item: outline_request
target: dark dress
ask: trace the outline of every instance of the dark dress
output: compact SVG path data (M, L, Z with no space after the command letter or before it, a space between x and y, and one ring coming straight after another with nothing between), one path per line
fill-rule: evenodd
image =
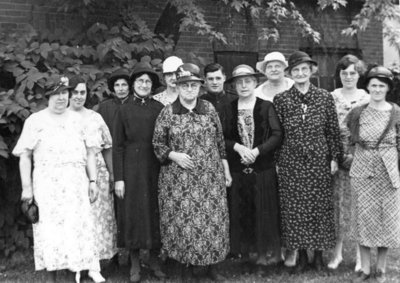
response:
M153 140L155 152L162 164L159 180L160 192L159 197L161 234L163 251L167 256L185 264L202 265L210 265L224 260L229 250L229 222L224 171L222 160L226 158L225 147L219 118L213 106L209 102L199 99L194 110L190 111L181 104L179 98L173 103L164 107L157 120ZM184 169L174 162L169 160L168 156L171 151L186 153L191 157L195 164L195 168L190 170Z
M143 100L133 97L129 102L122 105L117 113L114 124L114 136L113 159L115 181L125 180L125 195L123 200L118 200L117 209L118 246L133 249L151 249L160 247L159 221L158 200L158 177L160 164L155 155L152 144L152 140L155 122L158 115L163 107L161 103L151 98L147 98Z
M318 88L311 84L307 93L303 94L294 86L288 90L277 95L273 101L284 130L284 137L283 144L277 155L278 175L280 199L282 236L283 241L288 249L303 249L324 250L332 248L335 244L335 234L332 177L330 170L330 162L334 160L338 161L341 155L340 135L335 105L331 94L325 90Z
M230 224L231 252L235 254L253 252L263 253L280 247L279 205L274 157L275 149L280 145L282 138L282 131L278 117L271 102L257 98L252 114L246 123L248 126L252 124L253 131L249 133L253 140L251 148L258 147L260 154L255 162L249 166L243 165L240 160L240 155L233 148L236 142L247 146L246 138L243 134L243 125L239 122L238 99L231 103L227 118L227 129L225 137L228 160L233 180L230 190Z
M106 124L112 136L113 136L113 127L116 114L121 105L122 105L128 102L131 98L131 96L129 96L122 100L115 97L102 101L99 105L97 111L102 117Z
M217 112L221 122L222 127L224 128L226 127L226 123L227 111L229 108L230 103L234 100L238 98L233 95L228 93L224 91L220 93L210 93L208 92L201 96L201 99L206 100L212 103L214 107Z

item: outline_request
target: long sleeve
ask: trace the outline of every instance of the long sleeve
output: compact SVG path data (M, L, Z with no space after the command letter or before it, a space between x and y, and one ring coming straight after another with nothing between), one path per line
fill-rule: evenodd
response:
M172 150L169 145L170 145L169 136L169 129L172 112L171 105L166 105L168 106L164 107L157 118L155 125L153 137L152 141L154 149L155 154L162 164L166 164L169 162L168 155Z
M325 134L328 146L329 153L331 160L337 161L341 161L342 154L343 150L342 148L342 144L340 140L340 133L337 114L335 105L332 97L329 93L327 96L326 119Z
M266 121L269 125L269 130L271 134L265 133L267 136L263 139L264 141L263 143L257 146L261 156L273 150L280 146L282 139L282 128L278 117L273 105L271 104L268 108L267 121Z
M114 144L113 149L113 162L114 180L119 181L124 180L124 168L125 144L127 137L126 138L125 128L122 117L122 108L117 113L114 121L113 130L113 140Z
M226 159L225 141L224 140L223 131L221 123L218 115L216 111L212 108L210 111L211 118L216 126L216 141L217 145L220 155L221 159Z
M284 95L284 92L283 94L279 94L276 96L275 97L273 102L274 104L274 110L279 121L279 124L281 128L281 143L284 139L284 126L283 128L284 119L283 112L284 114L282 95ZM279 161L280 153L281 149L279 146L275 152L275 160L278 161Z

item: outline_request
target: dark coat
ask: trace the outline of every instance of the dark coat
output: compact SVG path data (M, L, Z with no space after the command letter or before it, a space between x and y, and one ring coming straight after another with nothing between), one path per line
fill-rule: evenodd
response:
M275 149L280 146L282 139L282 130L280 122L273 105L271 102L257 98L253 111L255 129L253 146L258 148L260 154L253 165L249 165L257 172L270 168L275 167L274 156ZM242 171L246 166L241 163L240 156L233 148L236 143L242 144L242 143L238 130L238 98L229 104L229 111L226 111L227 115L227 128L225 132L225 140L229 165L232 172Z
M114 135L113 158L114 175L115 181L123 180L125 183L125 195L123 200L118 200L117 209L118 246L134 249L146 249L159 248L160 244L158 197L158 179L160 164L154 153L152 142L153 134L156 118L164 106L159 102L151 98L147 98L142 104L142 100L133 97L129 102L122 105L117 113L114 123Z

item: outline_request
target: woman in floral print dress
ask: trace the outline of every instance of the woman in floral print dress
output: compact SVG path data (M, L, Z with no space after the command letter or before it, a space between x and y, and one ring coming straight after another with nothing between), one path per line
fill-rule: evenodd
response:
M332 181L332 176L338 169L338 162L341 155L341 148L338 121L333 99L331 94L324 90L316 87L310 83L310 77L316 70L317 63L304 52L296 51L290 56L287 71L295 83L293 87L275 97L274 104L284 130L284 137L283 144L278 153L278 178L280 197L282 235L284 244L289 250L299 249L299 262L294 270L301 273L308 267L307 249L314 250L314 269L319 270L323 269L322 251L333 248L335 241L334 215Z
M116 234L117 232L114 206L113 187L112 148L112 140L110 132L105 122L100 114L92 110L88 109L84 106L88 95L86 83L84 79L80 76L73 76L69 81L69 85L72 86L69 109L76 112L81 115L83 123L87 129L93 136L97 137L102 147L102 151L96 154L97 174L97 185L99 189L99 197L97 201L92 204L92 212L94 217L96 241L96 246L100 260L107 260L112 258L118 251Z
M153 143L156 155L163 165L160 172L159 181L160 191L159 195L162 249L167 256L187 265L205 266L213 265L224 260L229 251L229 220L226 193L226 186L230 185L232 181L226 159L225 146L220 121L216 112L211 103L197 98L202 80L199 75L200 71L195 64L184 64L177 70L177 83L179 91L179 96L177 100L163 109L156 122L153 139ZM219 276L215 269L211 266L209 275L216 280Z
M349 138L350 134L345 121L348 113L354 108L369 102L369 95L365 90L357 88L357 84L361 75L363 75L365 68L363 62L353 55L346 55L338 61L336 69L336 76L339 77L342 87L336 89L331 93L334 99L339 122L341 142L343 147L343 155L342 162L339 167L338 173L334 175L334 180L333 184L334 192L335 216L336 231L337 237L333 257L327 266L331 269L336 269L342 260L342 248L344 236L349 227L350 219L351 196L349 170L353 157L349 142ZM359 250L357 247L357 260L356 269L360 269Z

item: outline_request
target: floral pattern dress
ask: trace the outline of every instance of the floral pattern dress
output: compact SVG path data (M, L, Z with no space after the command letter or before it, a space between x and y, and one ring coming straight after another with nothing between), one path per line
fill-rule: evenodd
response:
M92 210L94 218L96 245L100 259L110 259L118 252L117 245L117 239L116 235L117 231L114 204L114 199L109 180L109 174L102 153L100 152L96 154L97 176L97 185L99 189L98 199L92 204ZM108 128L100 114L90 109L89 115L86 120L88 123L88 131L98 136L102 149L110 149L112 146L112 139Z
M301 249L324 250L332 248L335 244L335 235L332 178L330 167L331 160L339 160L341 156L341 147L338 120L332 95L326 91L311 84L307 92L303 94L294 86L288 90L277 95L273 101L284 130L283 144L277 155L278 175L281 214L282 236L284 244L290 249Z
M341 163L338 171L334 176L333 185L334 191L335 221L337 237L343 238L346 232L348 232L350 226L351 206L351 193L349 172L349 168L345 168ZM340 138L343 148L343 156L342 160L346 159L347 155L352 153L349 143L350 132L346 124L346 118L348 113L354 108L369 102L369 94L361 89L357 89L357 99L350 101L344 97L340 89L336 89L332 93L336 108L340 131Z
M16 146L13 151L14 155L19 156L26 152L33 151L33 191L35 200L39 208L39 222L33 225L34 250L35 270L47 269L48 271L66 269L73 271L88 270L100 270L99 259L96 253L93 221L88 193L89 182L86 172L87 147L100 149L99 143L95 136L85 132L79 115L68 110L67 115L63 121L54 121L46 109L30 116L25 122L23 130Z
M156 122L153 140L154 149L157 156L163 164L159 178L160 195L159 194L162 249L166 255L182 263L197 265L208 265L224 260L229 250L229 219L227 205L224 171L221 159L226 159L225 146L222 133L222 128L217 114L211 103L198 99L196 107L191 111L182 106L178 98L172 105L167 105L161 112ZM177 163L168 160L168 154L172 151L187 153L195 163L195 168L191 170L182 169Z

